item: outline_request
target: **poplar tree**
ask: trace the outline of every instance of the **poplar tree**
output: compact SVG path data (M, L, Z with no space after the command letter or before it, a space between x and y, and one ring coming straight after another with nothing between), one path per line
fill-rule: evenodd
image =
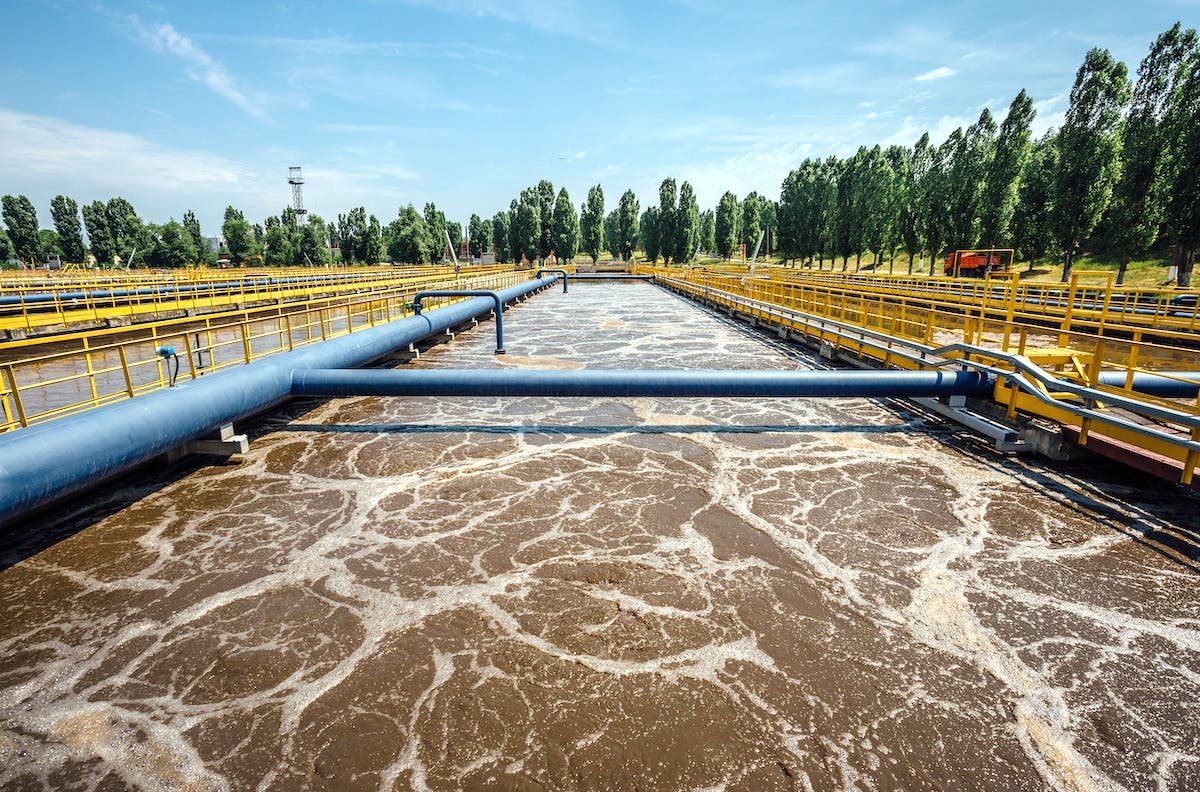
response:
M492 242L496 263L506 263L512 260L509 244L511 219L508 211L501 210L492 217Z
M600 185L594 185L589 191L580 215L580 223L581 245L582 251L591 257L594 265L598 259L605 243L605 235L604 194Z
M310 212L306 224L300 227L297 245L296 256L297 263L312 266L327 266L331 254L326 245L329 232L328 228L322 217Z
M18 258L31 265L35 262L40 246L38 222L34 206L25 195L4 195L0 200L0 206L12 245Z
M1026 168L1012 222L1013 245L1017 252L1027 257L1031 271L1035 261L1048 253L1053 239L1051 220L1054 183L1058 170L1058 148L1055 131L1051 130L1033 145L1030 158Z
M556 200L552 217L552 249L560 262L569 262L573 260L578 250L580 237L580 228L578 215L565 187L560 189Z
M842 271L847 271L849 257L857 247L860 234L856 221L856 208L857 192L856 181L859 177L866 150L861 146L853 159L839 163L836 201L834 219L835 224L832 238L834 254L842 256Z
M929 272L931 276L939 273L940 256L945 244L947 230L946 217L947 209L946 184L952 155L956 147L953 134L931 154L930 169L923 181L922 196L922 225L930 254L930 265ZM960 136L962 130L955 130Z
M1180 68L1176 86L1172 94L1166 120L1167 142L1166 170L1167 174L1167 189L1166 224L1171 237L1180 250L1180 264L1177 283L1181 287L1190 287L1197 248L1200 244L1200 125L1200 53L1197 49L1194 31L1189 31L1190 37L1189 52Z
M716 251L718 255L727 260L731 258L733 251L738 244L741 209L736 197L732 192L726 191L718 203L715 220L716 232Z
M116 251L116 245L115 238L108 219L107 208L103 202L97 200L82 207L81 212L92 252L98 265L102 267L112 265Z
M1165 117L1176 88L1176 79L1183 74L1180 68L1189 54L1195 50L1197 37L1194 30L1183 31L1177 22L1172 28L1159 36L1140 65L1124 130L1120 176L1115 186L1106 221L1107 241L1118 255L1119 267L1116 283L1123 283L1131 256L1145 252L1154 244L1164 219L1166 177L1164 155L1168 139Z
M877 144L866 155L862 163L861 178L858 185L858 198L856 202L857 220L859 229L857 252L859 259L866 248L874 252L876 268L888 233L889 214L894 178L894 172Z
M182 224L191 239L199 260L204 258L207 251L207 246L202 233L200 225L195 215L191 210L186 210L183 216Z
M439 210L433 202L428 202L424 205L422 214L428 231L429 247L425 254L425 260L435 264L443 262L446 256L446 241L447 223L445 214Z
M979 238L981 207L985 200L983 187L993 156L996 125L990 111L985 107L976 123L967 128L966 133L951 134L954 143L944 188L948 190L947 240L953 249L967 249L975 247Z
M663 257L665 265L669 266L674 252L673 242L675 235L677 192L676 181L672 178L668 177L661 182L659 190L659 204L657 213L654 218L655 248Z
M928 133L924 133L916 143L909 158L909 167L905 179L902 205L899 215L900 233L908 260L907 274L914 274L914 256L924 250L926 239L922 208L925 199L923 192L928 186L926 181L931 167L933 154Z
M78 207L77 203L72 199L63 195L58 195L52 199L51 206L52 217L64 257L69 262L82 263L86 257L86 249L84 245Z
M1031 127L1036 113L1031 100L1023 88L1011 103L996 140L994 154L987 169L981 206L980 235L983 244L990 248L1010 242L1010 226L1017 201L1021 178L1029 158L1031 147Z
M820 177L818 183L821 187L821 195L819 199L819 211L815 213L812 220L817 241L815 247L819 270L825 253L829 251L832 271L835 246L835 233L838 227L837 216L839 193L839 182L843 164L837 157L831 155L822 162L819 169Z
M812 161L806 157L800 167L789 172L781 184L778 218L779 225L778 248L784 259L794 260L798 254L801 246L800 231L805 191L810 188L806 181L806 172Z
M742 243L746 246L745 251L747 258L752 255L754 245L758 242L758 238L762 230L762 223L760 197L757 192L753 191L742 200L740 226Z
M535 188L529 188L521 192L514 224L517 231L517 237L518 243L513 252L514 258L521 256L531 263L538 261L540 240L542 235L541 230L539 196Z
M537 257L544 260L550 253L554 245L552 237L553 233L553 217L555 205L555 193L553 185L550 181L542 179L536 186L536 191L540 233Z
M660 219L658 207L651 206L641 215L639 227L639 235L646 261L652 264L656 263L660 253Z
M715 214L713 209L708 209L701 213L700 220L700 239L699 244L701 249L710 255L715 247Z
M429 229L424 217L409 203L399 210L397 218L388 225L386 235L388 254L395 261L411 264L421 263L432 245Z
M622 195L618 207L618 242L619 254L624 261L630 261L633 257L638 241L639 202L632 190L627 189Z
M881 247L887 252L889 261L889 272L893 271L896 248L902 244L902 233L901 214L907 201L908 173L911 166L911 154L905 146L891 145L883 153L891 172L892 176L886 202L886 226Z
M689 182L684 181L680 187L673 239L673 257L676 262L682 264L693 260L699 242L700 226L700 215L693 189Z
M619 209L615 208L604 217L603 226L603 234L604 242L607 246L611 256L615 258L619 255L616 249L618 243L620 232L620 214Z
M136 261L136 250L142 250L144 255L151 246L151 239L147 229L129 201L120 197L114 197L107 202L106 209L110 228L113 234L117 255L121 256L126 266L130 265L131 261Z
M196 262L198 253L190 235L183 225L171 218L168 222L157 228L155 233L156 243L147 257L155 266L170 268L182 268Z
M1059 153L1059 168L1054 181L1052 221L1056 239L1064 255L1063 282L1068 282L1075 254L1095 228L1109 201L1119 170L1122 113L1129 95L1126 65L1113 59L1107 49L1093 48L1087 54L1076 76L1064 124L1058 135Z
M510 207L508 211L508 220L509 242L507 250L508 258L515 262L519 262L521 257L521 242L518 224L519 200L515 198L510 201Z
M15 250L10 239L4 230L0 228L0 266L6 263L14 256Z
M275 267L291 266L294 261L296 252L292 235L289 228L276 217L268 217L265 222L263 260L264 265Z

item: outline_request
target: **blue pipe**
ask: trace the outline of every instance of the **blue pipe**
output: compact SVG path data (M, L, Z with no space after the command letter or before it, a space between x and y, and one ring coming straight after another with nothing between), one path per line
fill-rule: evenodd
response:
M456 370L345 370L313 368L293 373L292 394L298 396L537 396L570 397L871 397L963 396L982 397L992 394L992 383L981 373L962 371L858 371L638 370L589 370L557 371L492 369Z
M1171 376L1138 372L1133 375L1132 390L1136 392L1170 398L1195 398L1200 390L1200 372L1163 372ZM1108 386L1124 388L1126 380L1126 373L1119 371L1104 371L1099 374L1097 383ZM1179 380L1192 380L1187 382Z
M301 348L104 407L0 435L0 523L134 467L187 442L212 433L221 426L276 406L291 397L293 372L306 369L362 366L398 349L492 310L492 299L475 298ZM549 277L498 291L503 302L510 302L555 282Z
M535 278L541 278L544 273L558 273L562 275L563 283L563 292L564 294L568 292L568 273L565 269L557 268L539 268L535 274Z
M428 297L460 296L479 297L491 297L494 301L495 306L496 340L496 348L494 354L499 355L505 354L503 335L503 302L497 292L489 290L423 290L414 295L413 304L415 312L420 315L422 311L422 299Z

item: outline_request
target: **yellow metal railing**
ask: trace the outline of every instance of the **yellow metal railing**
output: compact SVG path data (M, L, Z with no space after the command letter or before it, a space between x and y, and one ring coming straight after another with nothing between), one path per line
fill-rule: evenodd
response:
M510 265L453 267L439 266L420 267L370 267L269 270L184 270L167 273L137 272L104 275L67 273L48 278L43 274L0 277L0 293L7 299L0 307L0 331L52 330L80 323L98 323L114 320L136 321L187 311L205 312L235 305L259 304L274 300L293 301L317 294L342 294L369 291L416 282L429 282L513 270Z
M997 380L994 400L1014 418L1020 413L1050 419L1075 430L1080 445L1094 432L1182 465L1180 481L1189 484L1200 452L1200 400L1164 399L1134 392L1130 387L1134 374L1200 370L1200 354L1194 349L1161 341L1162 331L1155 331L1153 340L1143 339L1144 328L1120 337L1108 336L1107 315L1080 326L1068 312L1058 324L1036 324L1025 320L1010 299L1007 305L987 305L984 300L975 311L964 311L961 303L947 305L921 297L887 295L840 285L787 282L771 278L661 269L655 271L659 282L684 293L770 325L790 330L841 354L871 361L875 365L912 369L937 367L945 363L928 356L928 349L969 344L976 358L1009 375ZM1087 399L1072 393L1049 393L1044 384L1006 361L1018 358L1051 374L1055 379L1090 389ZM1097 383L1100 372L1123 372L1125 387L1102 386ZM1113 417L1117 414L1135 416L1128 421Z
M179 358L179 380L193 379L232 366L243 365L257 359L410 315L409 303L415 292L439 280L427 277L412 285L381 292L327 299L281 309L275 314L253 315L248 311L215 319L211 316L152 323L138 329L141 337L101 339L78 333L74 337L80 346L0 364L0 403L3 408L3 432L72 414L169 386L174 365L157 354L159 346L172 346ZM439 281L478 289L501 289L527 280L530 273L509 271ZM9 352L28 341L0 346L0 353Z

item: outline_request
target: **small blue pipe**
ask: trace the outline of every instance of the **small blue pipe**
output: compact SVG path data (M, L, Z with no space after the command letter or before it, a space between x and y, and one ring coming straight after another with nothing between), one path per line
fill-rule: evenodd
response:
M994 386L984 374L966 371L856 371L644 370L588 370L558 371L491 369L455 370L383 370L307 369L293 373L292 394L298 396L520 396L581 397L887 397L990 396Z
M568 273L565 269L555 268L539 268L534 277L539 278L543 277L544 273L557 273L562 275L563 283L563 293L568 293Z
M422 300L427 297L467 296L472 297L491 297L495 302L496 347L494 354L499 355L505 354L503 334L503 302L497 292L489 290L425 290L417 293L412 300L415 312L420 316L422 309Z

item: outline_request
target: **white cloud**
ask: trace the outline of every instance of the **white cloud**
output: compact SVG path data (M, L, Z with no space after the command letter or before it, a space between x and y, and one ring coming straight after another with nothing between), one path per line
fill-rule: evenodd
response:
M171 215L179 217L186 208L200 209L199 203L211 197L214 204L235 202L251 195L260 180L253 170L241 164L207 152L176 150L157 144L135 134L83 126L60 119L0 108L0 180L18 191L41 197L41 205L48 205L49 197L59 193L70 194L81 202L102 199L118 194L129 197L146 217L160 222Z
M914 77L913 80L922 82L943 79L955 75L957 71L947 66L942 66L921 74Z
M30 114L0 107L0 181L8 191L27 195L34 202L45 224L51 196L66 193L81 203L122 195L130 200L145 220L161 223L172 216L178 219L187 208L195 211L206 231L220 225L223 208L230 203L240 208L254 221L278 212L292 200L287 180L287 166L297 164L295 152L275 151L257 154L255 167L207 151L174 149L130 133L84 126L57 118ZM423 182L420 174L400 163L383 158L377 150L370 167L364 167L361 153L332 161L304 162L306 207L327 218L362 204L386 222L403 202L419 202L415 187Z
M432 8L442 12L465 16L494 18L508 23L522 25L539 31L563 35L598 44L609 44L616 40L616 26L611 17L611 5L602 3L589 3L584 0L400 0L408 4Z
M170 24L146 25L135 15L130 15L129 20L144 44L155 51L173 55L187 63L187 75L255 117L264 118L265 114L260 102L252 98L238 86L232 75L218 62L189 38L181 34Z

